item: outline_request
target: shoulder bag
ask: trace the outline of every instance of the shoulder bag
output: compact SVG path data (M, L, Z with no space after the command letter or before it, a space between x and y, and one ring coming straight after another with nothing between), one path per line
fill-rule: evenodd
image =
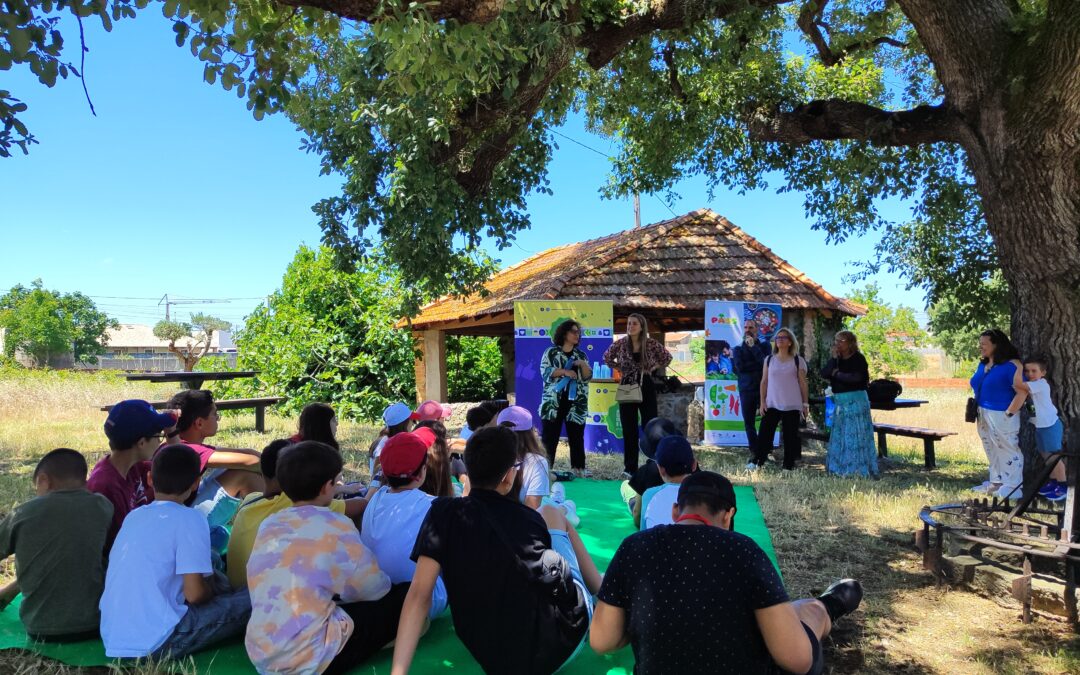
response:
M622 383L618 385L615 398L617 403L641 403L643 400L643 396L641 384L643 376L642 372L637 382L626 383Z
M975 392L975 397L970 397L967 399L965 413L965 422L974 423L978 420L978 407L977 400L980 394L981 388L987 374L987 370L984 363L984 373L983 378L979 381L979 385Z

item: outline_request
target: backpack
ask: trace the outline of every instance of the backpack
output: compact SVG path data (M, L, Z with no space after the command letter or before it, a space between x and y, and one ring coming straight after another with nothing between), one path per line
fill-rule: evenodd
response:
M886 404L892 404L903 391L902 385L898 382L894 380L884 379L878 379L870 382L867 388L867 394L871 403Z

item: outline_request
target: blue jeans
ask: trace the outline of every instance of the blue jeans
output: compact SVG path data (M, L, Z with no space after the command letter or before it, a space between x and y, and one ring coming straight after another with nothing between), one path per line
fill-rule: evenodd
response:
M593 598L584 583L578 560L567 531L550 529L549 533L552 541L552 549L563 557L569 565L574 583L579 587L585 600L590 623L593 613ZM588 632L586 632L578 646L557 672L563 670L582 650L588 638Z
M217 595L207 602L199 605L189 605L188 610L177 625L172 633L160 647L150 655L154 658L164 658L179 659L224 640L244 633L251 613L251 603L248 591L244 589L228 593Z

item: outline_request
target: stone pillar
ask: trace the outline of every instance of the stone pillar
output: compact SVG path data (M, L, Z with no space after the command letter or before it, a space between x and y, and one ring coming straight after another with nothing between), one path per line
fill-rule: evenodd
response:
M448 397L448 390L446 368L446 352L445 333L436 330L414 332L414 339L420 354L415 363L415 369L417 396L418 401L430 399L442 402L446 401Z
M514 344L514 336L502 336L497 339L502 360L502 375L504 380L507 399L513 402L516 398L516 368Z

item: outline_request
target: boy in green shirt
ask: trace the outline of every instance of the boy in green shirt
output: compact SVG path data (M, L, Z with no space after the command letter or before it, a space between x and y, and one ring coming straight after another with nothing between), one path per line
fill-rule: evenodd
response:
M75 450L61 448L49 452L37 463L33 477L37 497L15 508L0 524L0 559L15 554L16 580L0 590L0 609L6 607L21 590L23 596L20 617L27 633L32 639L54 642L71 642L93 638L98 635L99 617L98 603L104 586L104 547L114 509L109 500L86 489L87 464L84 457Z

